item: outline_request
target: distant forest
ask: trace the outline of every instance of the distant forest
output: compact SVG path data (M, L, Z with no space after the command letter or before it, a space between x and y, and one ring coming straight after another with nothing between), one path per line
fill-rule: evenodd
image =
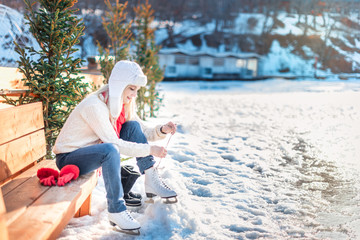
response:
M157 26L167 30L168 38L159 43L163 47L173 48L178 43L185 42L189 38L195 46L200 47L203 43L201 39L206 39L208 46L216 48L225 42L226 51L230 51L234 45L246 52L255 52L264 56L268 53L273 40L278 40L282 47L294 46L293 54L301 55L305 59L309 57L303 52L303 46L308 46L319 58L324 67L331 68L333 72L360 72L360 67L354 68L352 62L326 42L330 40L334 45L347 52L356 52L360 53L359 49L346 46L340 37L331 37L331 32L336 30L336 22L340 23L348 29L341 30L344 38L355 46L355 39L360 40L360 36L351 31L359 32L360 28L360 0L291 0L287 1L279 0L148 0L154 11L155 19L162 22ZM110 41L102 25L102 17L107 8L103 0L79 0L74 7L80 10L76 13L83 18L86 26L85 35L80 43L82 47L86 36L91 36L94 42L98 41L103 46L107 46ZM260 35L227 34L227 30L233 29L236 18L242 13L261 13L265 18ZM215 22L214 32L210 34L199 34L185 38L179 34L174 34L173 28L175 24L187 20L194 20L200 25L204 25L210 22ZM304 34L295 36L290 34L285 36L273 34L273 30L284 25L278 17L282 11L297 17L297 26L302 29ZM0 3L24 13L24 5L23 0L0 0ZM309 31L318 29L318 24L312 16L323 19L321 27L326 29L324 40L317 35L312 35ZM129 20L134 18L133 8L146 0L129 0L127 11ZM250 28L259 24L258 20L250 17L246 25ZM335 21L328 21L329 13L338 13L331 17ZM349 17L350 13L357 15L357 20ZM82 57L86 56L87 52L82 52ZM120 3L127 2L120 0ZM115 0L109 1L115 3Z
M210 19L216 19L219 21L229 22L241 12L252 13L261 13L285 11L289 13L313 15L318 15L324 12L336 12L346 14L353 12L360 14L360 0L291 0L287 1L283 0L195 0L183 0L179 1L171 0L148 0L152 7L158 20L182 21L188 19L197 19L206 22ZM106 6L103 0L79 0L75 7L80 9L79 14L84 10L89 11L102 10L106 10ZM25 6L23 0L0 0L0 4L8 6L22 12ZM133 0L128 1L129 11L129 17L133 16L132 8L141 3L145 2L145 0ZM127 1L119 0L120 4ZM35 0L29 0L32 2Z
M234 19L241 13L262 13L267 18L273 19L274 25L278 24L277 17L279 12L284 12L297 14L299 23L303 25L304 29L304 36L307 36L307 30L313 23L308 22L308 16L324 16L324 23L325 19L324 13L339 13L346 16L351 13L357 13L359 21L357 23L349 22L349 24L360 25L360 0L290 0L288 1L282 0L189 0L148 0L152 6L156 20L166 22L165 26L171 34L173 24L186 20L194 20L201 24L205 24L212 21L216 24L215 31L220 32L224 29L233 27ZM95 23L101 21L101 17L107 9L103 0L79 0L74 7L80 10L76 13L83 16L85 21L90 21L96 25L90 25L95 27L99 30L97 26L101 27L101 23ZM25 6L23 0L0 0L0 4L6 5L23 13ZM139 4L145 2L145 0L129 0L127 10L129 19L134 18L133 8ZM126 2L125 0L119 0L120 4ZM270 32L272 28L263 30ZM110 2L115 2L115 0L110 0Z
M280 24L277 17L280 11L298 15L298 24L303 26L304 30L304 36L307 36L307 30L312 27L316 29L315 23L308 22L308 16L323 16L325 21L325 15L322 13L339 13L344 16L353 13L358 14L358 22L347 22L348 27L352 28L360 26L360 0L291 0L287 1L283 0L185 0L148 0L152 6L157 21L164 21L170 37L174 24L186 20L192 20L196 21L200 24L205 24L214 20L216 25L215 32L220 32L224 29L231 29L234 23L234 19L241 13L262 13L268 19L273 19L273 27ZM83 16L86 26L90 22L94 32L103 35L101 19L107 9L103 0L78 0L78 3L73 7L79 9L78 14ZM23 0L0 0L0 4L6 5L23 13L25 5ZM127 10L129 19L134 18L133 8L139 4L145 2L145 0L129 0ZM264 32L262 35L271 33L272 27L263 28ZM101 44L106 44L101 36L95 36L90 32L95 39L100 40ZM119 0L120 4L126 2L125 0ZM116 0L109 0L115 3ZM247 24L251 25L251 22Z

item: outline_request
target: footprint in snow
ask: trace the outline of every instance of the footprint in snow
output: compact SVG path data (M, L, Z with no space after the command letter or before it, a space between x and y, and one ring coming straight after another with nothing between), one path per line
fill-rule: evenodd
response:
M225 151L229 149L228 147L218 147L218 149Z
M191 161L195 159L191 156L178 154L171 154L173 159L178 161L180 162Z
M189 190L193 193L193 195L200 197L212 197L212 193L210 189L206 187L200 187L188 186Z
M206 186L207 185L212 183L212 182L205 179L198 178L194 178L193 181L194 183Z
M180 133L185 133L185 131L183 125L179 124L177 124L176 128L177 126L177 132Z
M225 160L229 160L227 161L233 162L237 161L236 157L233 155L224 155L226 154L220 156Z

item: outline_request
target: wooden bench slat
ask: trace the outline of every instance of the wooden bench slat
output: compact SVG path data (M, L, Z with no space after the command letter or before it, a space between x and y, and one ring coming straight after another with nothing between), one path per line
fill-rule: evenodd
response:
M28 180L28 178L33 177L31 176L36 176L37 172L38 169L43 167L46 168L52 168L57 169L56 165L55 160L45 160L41 161L33 167L28 170L24 172L1 187L2 193L3 191L3 196L5 196L11 191L20 185L24 182Z
M7 193L4 192L3 197L5 202L6 208L7 213L5 215L7 223L5 224L9 225L19 216L25 211L27 207L31 204L49 189L49 187L41 185L38 178L36 174L38 169L45 167L50 167L56 169L55 160L44 160L28 171L14 179L3 187ZM9 192L10 188L8 185L11 185L12 189ZM18 184L15 186L16 182Z
M76 180L61 188L56 186L52 187L47 191L30 206L29 206L25 212L9 225L8 230L10 239L49 239L47 238L54 239L62 230L74 215L91 193L97 182L97 175L95 171L86 175L80 177ZM30 230L25 233L24 235L24 229Z
M44 130L38 130L38 131L4 144L0 146L0 182L4 180L25 167L44 156L46 152L46 144L44 134Z
M44 127L43 115L42 104L41 102L36 102L38 103L27 104L15 107L0 109L0 145L11 140L27 134L35 131Z

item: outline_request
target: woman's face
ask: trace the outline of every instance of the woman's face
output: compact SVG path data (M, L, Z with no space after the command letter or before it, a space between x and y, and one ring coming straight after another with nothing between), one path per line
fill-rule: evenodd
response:
M137 96L137 93L140 88L139 86L133 85L128 85L125 89L123 93L123 103L126 104L130 103L131 100Z

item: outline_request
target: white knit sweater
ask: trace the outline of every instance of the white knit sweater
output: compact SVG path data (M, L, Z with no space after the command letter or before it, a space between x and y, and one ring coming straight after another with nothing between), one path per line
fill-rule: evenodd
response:
M74 109L65 123L56 141L53 151L56 154L71 152L77 149L101 143L112 143L118 147L120 154L122 154L133 157L142 157L150 155L150 145L130 142L119 139L109 119L109 110L106 104L99 98L97 94L92 94L86 98ZM161 133L160 129L161 125L151 128L146 127L140 119L136 116L134 120L138 121L148 141L154 141L165 138L166 134Z

